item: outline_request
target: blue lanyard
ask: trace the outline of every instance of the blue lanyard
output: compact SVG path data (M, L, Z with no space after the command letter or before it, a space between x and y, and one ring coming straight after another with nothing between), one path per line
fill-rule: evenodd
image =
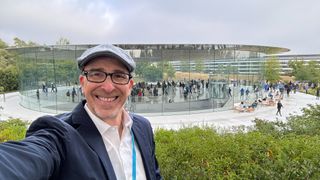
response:
M136 153L135 149L134 136L132 129L131 131L132 147L132 180L136 180Z

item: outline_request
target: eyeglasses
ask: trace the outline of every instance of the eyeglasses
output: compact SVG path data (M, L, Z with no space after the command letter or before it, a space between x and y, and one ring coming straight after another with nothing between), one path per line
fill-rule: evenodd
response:
M95 71L83 71L82 74L86 76L87 80L90 82L97 83L101 83L105 81L108 76L112 77L111 78L111 81L115 84L124 85L128 84L130 80L133 77L129 74L119 72L109 73L108 73L101 71L93 70Z

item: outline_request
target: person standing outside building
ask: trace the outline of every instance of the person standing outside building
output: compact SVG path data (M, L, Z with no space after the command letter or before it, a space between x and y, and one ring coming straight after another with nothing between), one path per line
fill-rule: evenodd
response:
M37 89L36 92L37 101L40 101L40 96L39 89Z
M228 93L229 97L232 97L232 91L230 87L228 89Z
M250 92L248 87L245 92L246 94L246 100L249 100L249 94Z
M77 96L77 94L74 86L71 93L72 101L73 102L75 102L75 96Z
M78 59L78 65L81 72L79 79L85 99L77 105L72 112L53 116L44 116L39 118L30 125L25 139L18 142L8 142L0 144L0 179L82 179L162 179L155 154L155 146L152 128L148 120L143 117L125 110L124 105L133 87L132 73L136 66L134 61L124 50L112 45L99 45L85 51Z
M277 104L277 111L276 115L280 114L280 116L282 116L281 112L281 108L283 108L283 106L280 100L279 100Z
M244 92L245 92L244 88L241 88L240 91L240 100L244 100Z

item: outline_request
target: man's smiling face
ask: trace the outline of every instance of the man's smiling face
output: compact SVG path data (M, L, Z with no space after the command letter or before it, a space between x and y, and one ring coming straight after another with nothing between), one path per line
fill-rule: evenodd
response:
M104 82L99 83L89 82L84 75L80 75L79 79L82 89L87 101L87 104L92 113L104 121L113 124L113 121L120 121L122 115L123 107L129 95L130 95L133 84L133 80L131 78L128 84L122 85L117 84L113 83L109 75ZM119 72L128 74L129 73L125 66L118 60L110 57L98 57L90 62L84 67L84 71L91 71L95 70L110 73Z

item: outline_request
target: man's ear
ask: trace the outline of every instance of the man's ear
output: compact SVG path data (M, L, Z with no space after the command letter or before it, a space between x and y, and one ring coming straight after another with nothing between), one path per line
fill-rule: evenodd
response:
M81 75L79 75L79 82L82 87L83 87L85 80L85 76Z
M129 83L129 87L131 90L134 84L134 80L132 79L130 79Z

